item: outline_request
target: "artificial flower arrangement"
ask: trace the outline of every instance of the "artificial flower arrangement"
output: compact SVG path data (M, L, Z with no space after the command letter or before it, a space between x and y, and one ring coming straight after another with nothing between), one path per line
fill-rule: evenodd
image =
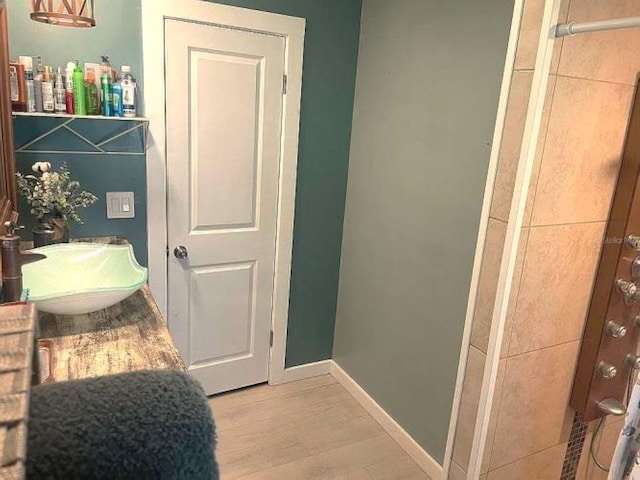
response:
M34 215L40 220L48 216L59 216L68 218L81 224L84 223L76 211L81 207L86 207L97 201L97 197L88 191L80 190L80 183L72 179L69 171L65 163L60 166L59 172L51 171L51 164L47 162L36 162L32 167L33 172L40 173L41 176L16 174L18 190L31 207L30 213Z

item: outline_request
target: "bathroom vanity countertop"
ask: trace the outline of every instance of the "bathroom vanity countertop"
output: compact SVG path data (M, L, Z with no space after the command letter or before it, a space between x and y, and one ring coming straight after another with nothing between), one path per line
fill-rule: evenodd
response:
M28 413L28 402L32 373L33 350L36 315L34 306L25 304L0 306L0 479L24 479L25 472L26 446L26 428Z
M151 369L170 369L185 370L184 364L174 344L171 336L149 289L148 285L144 285L141 289L123 301L109 308L88 314L68 316L39 312L39 338L51 342L52 359L51 374L54 382L121 373L129 371Z

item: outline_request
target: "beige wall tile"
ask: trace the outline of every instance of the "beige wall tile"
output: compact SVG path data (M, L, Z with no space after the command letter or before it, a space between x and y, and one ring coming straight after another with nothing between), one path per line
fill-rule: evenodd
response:
M448 477L448 480L465 480L466 478L466 472L458 465L454 462L452 462L451 465Z
M478 409L478 405L486 357L484 353L472 346L470 346L465 375L460 408L458 416L453 453L453 460L461 467L466 470L468 468L475 424Z
M579 348L579 340L507 359L506 369L495 437L489 470L496 469L545 449L567 441L564 432L564 419L572 384L574 369Z
M514 68L517 70L534 70L538 45L545 1L543 0L525 0L524 8L520 30ZM557 72L563 39L560 38L555 41L551 69L552 74ZM563 0L561 4L560 10L558 18L558 23L565 23L567 18L569 7L569 0Z
M530 182L525 209L523 224L527 226L531 224L535 194L541 166L548 129L549 121L557 77L554 75L550 75L548 82L538 138Z
M501 359L508 356L513 324L522 277L525 256L529 233L529 228L523 228L521 232L515 266L511 290L503 335L503 339L500 353Z
M500 150L499 161L494 188L490 216L507 222L510 208L523 135L532 80L533 72L514 72L508 102L502 140Z
M532 70L534 69L539 39L545 1L543 0L525 0L519 35L514 68L517 70Z
M559 72L562 75L634 85L640 65L640 57L637 53L640 48L640 29L633 28L624 30L616 30L577 35L565 38L562 49ZM576 0L571 2L568 21L577 22L593 21L633 16L637 16L640 11L640 0L620 0L612 2L597 0Z
M543 479L558 479L562 470L562 466L566 450L566 444L563 443L524 458L500 468L490 471L488 475L488 480Z
M515 355L579 339L581 336L587 312L605 226L605 222L594 223L531 228L529 236L521 284L516 306L508 355Z
M555 40L552 59L550 68L550 72L553 74L557 73L559 68L560 58L564 41L564 38L556 38ZM562 0L558 17L558 24L566 23L568 17L569 7L571 0Z
M573 78L559 77L557 80L533 209L532 225L547 225L606 220L617 176L633 92L632 87Z
M471 345L486 353L489 337L498 279L506 232L506 223L490 218L488 224L478 289L471 336Z
M483 456L483 460L481 468L481 473L486 473L489 469L490 461L496 430L501 398L506 369L506 359L504 359L499 361L496 383L488 428L487 439L485 445L485 450Z

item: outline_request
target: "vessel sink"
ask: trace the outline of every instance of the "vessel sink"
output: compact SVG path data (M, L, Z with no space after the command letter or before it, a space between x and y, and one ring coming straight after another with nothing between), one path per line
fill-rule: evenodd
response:
M147 268L140 266L134 256L131 245L125 244L67 243L69 244L58 244L32 249L31 252L44 254L46 258L37 262L23 266L23 285L28 301L33 302L38 310L55 314L72 315L89 313L109 307L125 299L139 289L147 280L148 275Z

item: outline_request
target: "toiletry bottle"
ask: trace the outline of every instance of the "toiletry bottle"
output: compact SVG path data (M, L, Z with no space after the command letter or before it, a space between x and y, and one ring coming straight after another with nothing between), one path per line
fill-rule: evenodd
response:
M124 65L121 68L121 77L120 81L122 90L123 116L129 118L136 117L136 81L132 76L130 66Z
M12 61L9 65L11 97L13 111L22 112L27 112L27 93L25 73L24 65Z
M50 66L46 66L44 72L42 84L42 91L43 111L46 113L53 113L55 109L54 94L54 79L52 71Z
M29 56L19 56L19 63L24 66L25 74L25 79L27 95L27 112L36 112L35 103L35 91L34 87L33 66L33 58Z
M112 85L115 80L115 71L111 65L109 61L109 56L107 55L102 55L101 58L101 62L102 72L99 74L101 75L108 72L111 78L111 81Z
M120 80L117 80L113 83L112 88L113 112L113 116L118 117L123 117L123 109L122 88L122 84Z
M57 67L55 78L54 87L54 109L55 113L66 113L66 92L61 67Z
M88 69L86 73L85 90L85 95L86 111L87 115L100 115L100 99L99 92L97 86L95 82L95 74L93 69Z
M73 88L74 110L75 114L80 115L86 115L85 91L84 90L84 73L82 69L76 60L76 65L73 72Z
M111 74L105 71L101 76L101 88L102 108L102 112L103 116L113 116L113 110L112 87Z
M74 114L73 88L73 73L76 65L72 62L68 62L66 67L65 86L65 94L66 112L69 114Z
M42 85L44 75L44 68L42 64L42 57L38 56L37 59L37 70L34 76L35 105L35 106L37 112L44 112L43 106Z

